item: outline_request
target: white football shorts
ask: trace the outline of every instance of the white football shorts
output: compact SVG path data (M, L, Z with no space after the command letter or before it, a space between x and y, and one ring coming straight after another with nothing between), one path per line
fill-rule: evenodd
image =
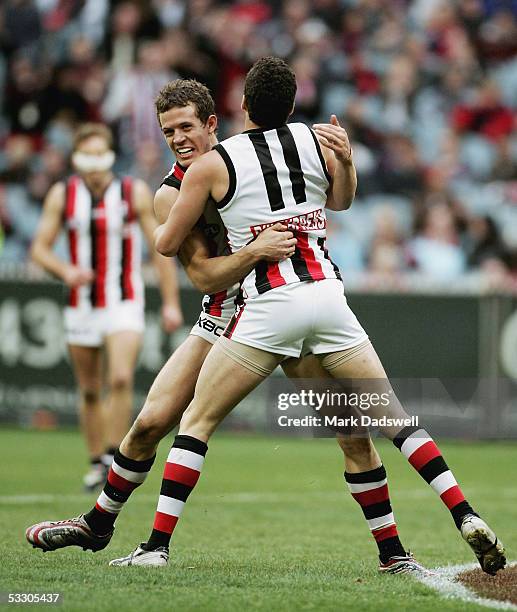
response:
M248 300L236 311L224 333L225 337L237 342L273 353L294 357L299 357L308 353L325 354L345 350L356 346L368 340L368 336L347 303L342 282L337 279L326 279L319 281L295 283L273 289L263 294Z
M145 328L144 305L140 302L125 300L113 306L102 308L78 308L66 307L64 311L64 322L66 342L72 345L98 347L103 345L106 337L114 333L122 331L135 331L143 334Z
M204 311L201 311L197 321L194 325L190 333L191 335L198 336L202 338L211 344L214 344L223 333L230 320L230 317L219 317L205 313Z

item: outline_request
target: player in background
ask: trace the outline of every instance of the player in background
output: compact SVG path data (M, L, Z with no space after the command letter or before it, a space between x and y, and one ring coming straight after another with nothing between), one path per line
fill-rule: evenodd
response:
M243 281L244 302L207 357L200 372L193 400L183 415L169 458L170 465L162 507L169 529L174 529L188 497L198 480L211 435L229 412L288 356L298 358L305 351L311 351L335 379L359 378L354 372L354 365L367 378L387 381L386 374L367 336L347 304L339 274L325 248L325 207L345 211L354 199L349 186L355 181L352 152L335 117L330 124L314 125L318 138L302 123L285 124L293 110L296 91L295 75L285 62L277 58L263 58L255 63L246 77L242 108L245 113L245 132L224 141L191 165L183 180L179 196L165 224L157 228L155 239L157 251L173 257L200 216L208 197L215 201L227 230L232 251L238 251L270 223L281 222L296 226L297 247L292 257L277 264L258 264ZM394 443L444 502L462 536L472 548L484 571L493 575L505 566L504 548L490 528L472 509L431 436L421 427L404 427L393 436ZM368 522L375 507L390 508L384 489L385 471L375 470L360 474L344 475ZM398 557L396 531L387 527L395 554L386 563L381 559L381 570ZM372 522L379 524L385 519L384 515ZM398 402L392 401L392 410L396 410Z
M230 255L225 237L225 230L212 202L205 207L201 224L193 230L181 246L180 258L196 288L213 293L204 297L202 312L190 335L169 359L155 380L142 411L118 450L106 484L94 508L85 515L65 521L39 523L27 529L27 538L34 546L49 550L71 545L97 550L104 548L112 537L115 520L133 490L143 482L152 465L158 442L177 424L192 397L199 370L212 345L222 333L234 311L236 292L232 285L243 277L261 260L276 262L294 254L296 242L284 226L275 225L261 233L257 239L237 253ZM159 222L165 222L171 207L178 195L185 169L200 155L210 150L215 143L216 122L214 104L206 87L194 81L176 80L161 90L156 102L158 117L168 144L178 160L155 196L155 209ZM162 501L168 490L167 476L171 465L166 462L160 499L149 541L140 545L128 557L112 560L113 565L163 566L168 562L168 540L172 531L169 517L160 510ZM341 438L339 442L345 454L346 469L352 473L378 468L381 462L369 438ZM329 376L314 357L310 355L300 360L288 359L282 365L287 375L293 378L323 378ZM382 537L377 520L375 536L382 556L390 549L390 538ZM404 567L407 571L421 569L420 565L404 553ZM392 536L395 527L391 507L383 525ZM389 566L392 571L402 571L401 559ZM223 301L215 292L225 291Z
M67 180L53 185L45 198L41 220L31 250L32 259L50 273L62 280L68 288L68 298L64 313L65 335L80 396L79 417L90 460L90 469L84 477L84 487L90 491L103 484L114 453L130 427L133 405L133 375L144 332L144 287L141 271L141 229L146 239L159 280L162 297L162 320L165 331L172 332L182 323L175 263L157 254L153 246L153 232L157 224L154 216L152 195L149 188L143 181L128 176L118 177L111 170L115 157L112 147L112 132L103 124L89 123L80 126L75 135L72 162L76 173ZM53 251L53 246L62 229L67 232L69 261L63 261ZM108 394L103 403L104 372L107 372ZM107 362L103 366L103 351Z

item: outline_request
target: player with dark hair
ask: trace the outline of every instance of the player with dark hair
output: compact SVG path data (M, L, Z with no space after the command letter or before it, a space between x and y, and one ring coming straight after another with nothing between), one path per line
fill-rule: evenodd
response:
M229 255L224 228L212 202L205 208L202 220L182 244L179 255L190 277L199 289L220 292L204 298L202 312L188 339L182 344L165 365L155 381L142 411L118 450L105 487L93 509L83 517L66 521L38 523L27 531L28 541L47 551L70 545L78 545L97 550L106 546L113 532L114 522L130 494L144 479L151 467L158 442L178 422L194 393L194 386L202 363L210 347L222 333L235 309L236 287L232 287L234 281L249 272L259 259L275 261L293 254L295 241L283 225L275 225L261 233L253 243L233 255ZM178 159L155 196L155 210L159 219L164 223L177 196L186 167L215 143L215 121L213 101L206 87L194 81L176 80L162 89L156 101L158 116L167 143ZM171 518L160 510L167 491L170 462L166 463L161 495L150 539L125 558L113 560L113 565L163 565L167 562ZM379 467L380 460L369 438L340 438L340 445L345 453L347 470L353 473ZM384 519L376 522L376 535L382 557L393 550L393 542L399 542L389 502L383 505ZM312 355L299 360L286 360L282 365L288 375L295 378L324 378L329 376ZM407 557L400 542L399 551L405 559L405 568L414 570L421 567L414 559ZM401 568L400 560L391 569Z
M169 459L167 495L161 504L171 530L175 527L187 499L199 477L209 438L226 415L288 356L297 358L310 350L332 377L339 379L386 379L386 374L368 338L346 302L339 273L329 257L325 245L325 207L345 211L352 203L356 182L350 145L335 116L330 124L314 126L317 137L305 124L286 122L294 107L297 80L288 65L280 58L264 58L256 62L247 75L242 106L245 113L245 131L218 144L213 150L191 165L184 178L178 198L165 223L156 230L156 247L161 254L173 256L199 217L208 198L215 201L227 230L232 251L237 252L271 223L288 222L297 240L294 256L279 263L259 263L242 282L244 301L202 365L193 400L184 414ZM494 574L505 565L504 549L494 533L469 505L431 436L419 427L407 427L390 434L395 444L446 505L462 535L474 551L484 571ZM377 507L390 507L384 488L385 472L380 468L344 476L369 522ZM399 564L402 570L408 560L381 559L381 569ZM384 515L371 522L372 532L385 519ZM390 408L406 415L397 401ZM385 536L395 535L389 526ZM391 541L395 551L397 538Z
M339 436L338 440L345 453L346 476L353 494L362 506L370 528L379 547L381 570L395 573L423 569L410 555L406 554L400 542L389 500L385 471L370 439L346 439ZM175 460L182 441L177 438L167 461L154 529L149 542L140 546L130 556L111 562L116 565L165 565L168 558L168 544L182 505L177 488L181 488L183 497L197 478L195 466L179 465ZM77 537L77 525L75 534L59 541L59 524L41 523L28 529L29 541L35 542L34 532L43 527L42 540L36 544L47 550L72 544L93 546L95 542L91 532L81 538ZM306 378L328 376L313 355L302 360L291 359L282 364L289 375ZM359 378L371 374L371 363L365 363L365 371L361 372L361 359L356 359L369 344L362 330L351 321L351 329L364 340L351 349L347 356L353 364L347 376ZM177 150L174 145L174 128L160 115L162 127L172 150L190 160L196 156L195 139L189 138L187 143L180 139ZM126 485L126 494L121 496L118 508L112 507L106 536L98 548L103 548L111 536L113 519L132 489L143 480L143 473L141 478L133 477L132 484ZM314 261L307 261L307 250L304 244L295 255L293 267L300 271L302 267L314 269ZM355 174L352 167L345 170L348 184L339 196L350 202L355 190ZM190 277L205 278L210 266L201 266L196 254L190 266ZM164 186L160 189L164 196L164 201L160 204L157 193L157 211L169 212L170 200L165 194L168 187ZM345 131L340 129L339 138L342 147L350 153ZM257 370L263 378L268 372L253 360L246 365ZM199 466L199 459L184 447L180 453L187 461L189 456ZM169 177L169 181L180 181L182 177L173 171ZM262 261L256 268L274 269L276 264L269 265ZM107 496L115 497L116 491L105 489ZM227 263L238 254L245 253L243 249L227 258ZM182 474L182 482L176 482L178 469ZM223 257L209 260L214 263L218 260L224 266ZM141 446L142 458L150 457ZM318 155L317 168L322 169L321 160ZM187 122L184 127L191 130L191 125ZM152 417L152 411L148 410L147 417ZM198 253L205 248L201 243ZM329 259L323 247L324 258ZM335 274L336 269L328 259ZM186 247L183 242L180 253Z
M79 415L91 462L90 471L83 477L86 490L92 490L103 484L114 453L130 426L133 400L133 375L144 328L144 287L140 268L141 248L140 226L150 246L156 224L152 209L152 195L147 185L139 179L115 176L111 169L115 159L110 128L102 124L88 123L79 127L75 134L72 161L76 174L52 187L45 199L41 221L32 246L32 259L61 280L70 288L64 314L66 338L80 395ZM174 264L152 250L153 262L158 273L163 301L162 314L164 328L170 333L182 323ZM63 261L51 250L62 228L66 230L68 240L69 262ZM102 405L103 375L103 348L107 358L107 380L109 388L105 412Z

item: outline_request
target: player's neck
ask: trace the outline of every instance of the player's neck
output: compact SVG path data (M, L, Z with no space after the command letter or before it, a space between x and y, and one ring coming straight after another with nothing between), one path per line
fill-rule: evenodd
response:
M245 131L256 129L262 129L263 126L260 126L252 121L249 117L250 116L246 113L245 119L244 130Z
M110 171L99 177L95 177L95 179L83 175L83 179L86 186L91 193L96 197L102 197L104 193L108 187L111 183L114 177L113 173Z

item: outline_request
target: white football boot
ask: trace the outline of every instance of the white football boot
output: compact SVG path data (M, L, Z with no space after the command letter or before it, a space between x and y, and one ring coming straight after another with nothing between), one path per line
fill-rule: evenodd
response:
M109 563L110 566L139 566L162 567L167 565L169 557L169 550L165 547L158 547L155 549L148 551L141 547L145 544L143 543L128 555L124 557L111 560Z
M463 538L473 550L478 560L483 571L491 575L495 575L497 571L504 568L506 564L505 551L504 547L495 534L485 522L480 517L470 514L463 519L460 530Z

